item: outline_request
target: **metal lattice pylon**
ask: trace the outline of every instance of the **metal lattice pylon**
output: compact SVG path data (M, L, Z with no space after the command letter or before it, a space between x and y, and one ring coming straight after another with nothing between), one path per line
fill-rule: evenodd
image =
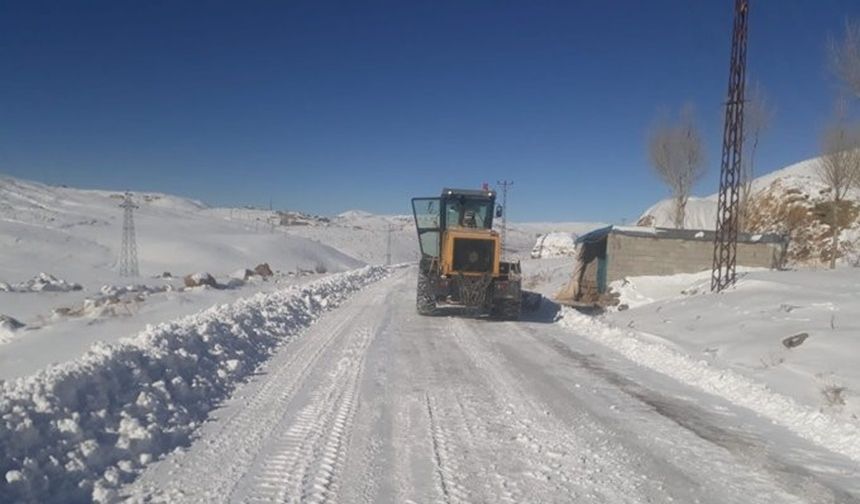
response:
M749 0L735 0L735 14L733 27L731 61L722 150L720 187L718 204L711 285L711 291L720 291L734 284L736 279L736 262L739 221L739 205L741 174L741 160L743 141L743 122Z
M389 223L387 227L386 255L386 260L385 265L391 265L392 251L392 234L394 230L393 224Z
M133 214L133 210L139 207L133 203L131 192L125 192L123 203L119 206L124 209L124 214L122 246L119 271L121 276L126 277L135 277L139 276L136 241Z

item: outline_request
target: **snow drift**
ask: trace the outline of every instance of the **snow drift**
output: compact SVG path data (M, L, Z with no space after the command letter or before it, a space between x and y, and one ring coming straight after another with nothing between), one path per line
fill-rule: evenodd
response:
M571 256L575 255L576 249L576 242L577 235L573 233L561 232L553 232L538 236L531 252L531 258L546 258Z
M322 313L339 305L352 293L387 275L387 268L369 267L335 275L301 286L253 296L228 305L218 306L173 322L157 325L115 345L97 344L82 358L13 381L0 383L0 501L73 502L114 499L113 488L132 479L142 466L177 446L186 445L193 431L205 420L208 413L279 346L290 340Z

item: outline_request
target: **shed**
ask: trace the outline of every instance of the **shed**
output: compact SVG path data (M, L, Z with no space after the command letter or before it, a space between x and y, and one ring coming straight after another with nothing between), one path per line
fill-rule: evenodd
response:
M705 271L712 268L715 232L707 230L691 230L630 226L608 226L590 232L577 238L576 263L571 281L558 295L558 299L582 302L596 302L607 290L611 282L630 276L653 275L667 275ZM788 241L785 236L773 234L752 234L738 233L737 266L776 268L782 268Z

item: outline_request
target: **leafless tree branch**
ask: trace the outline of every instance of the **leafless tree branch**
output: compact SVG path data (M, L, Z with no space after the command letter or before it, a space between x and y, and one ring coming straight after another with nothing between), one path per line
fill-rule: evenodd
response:
M771 124L775 113L772 105L760 84L757 82L751 86L746 100L744 112L744 145L746 152L743 158L741 184L740 207L740 222L742 231L750 231L747 228L751 203L752 183L755 177L755 158L760 140Z
M656 173L671 191L675 204L674 226L683 229L687 203L693 186L704 174L704 161L703 146L700 133L695 121L693 105L687 104L682 107L677 121L673 122L662 120L653 127L649 139L649 158Z
M860 21L846 19L842 35L839 39L831 37L828 43L828 57L831 70L847 89L856 96L860 97Z
M822 156L817 169L820 180L830 188L832 200L831 223L832 238L831 242L830 267L835 268L840 231L839 210L840 204L845 198L850 188L860 185L860 125L854 124L849 124L842 120L838 120L825 131L822 142Z

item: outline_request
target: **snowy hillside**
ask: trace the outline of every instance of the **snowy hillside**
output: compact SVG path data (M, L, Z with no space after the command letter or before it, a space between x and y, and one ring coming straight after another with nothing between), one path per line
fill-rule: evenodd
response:
M0 245L4 252L4 259L0 265L0 281L11 282L25 281L41 270L81 284L108 283L116 279L115 268L120 251L122 227L121 193L56 187L0 176ZM146 193L136 195L135 223L141 276L155 276L167 271L175 275L183 275L202 270L225 274L237 269L267 262L274 268L286 271L323 265L330 270L342 270L360 266L362 262L329 247L301 237L275 233L269 227L260 226L257 230L210 214L201 202L163 194Z
M754 194L767 190L777 181L786 188L796 189L811 194L826 188L820 181L816 172L819 158L813 158L782 168L761 176L753 180L752 190ZM716 207L719 195L715 193L705 197L691 197L686 208L685 223L685 229L714 229L716 220ZM671 197L660 201L645 211L640 217L639 222L645 225L660 227L673 227L674 203Z
M717 196L713 195L704 198L690 197L687 203L684 224L685 229L715 229ZM638 221L638 225L658 227L674 227L674 200L666 199L655 204L644 212Z
M121 246L123 214L120 207L121 192L85 190L49 186L0 175L0 316L5 320L0 330L0 380L26 375L53 362L61 362L82 354L97 341L114 341L144 329L149 324L181 316L243 296L308 281L320 271L333 272L359 267L365 263L323 244L264 225L231 221L197 201L164 194L144 193L135 195L135 221L141 277L120 278L116 266ZM187 288L181 277L202 272L212 273L216 286ZM266 262L277 275L272 278L232 274L261 264Z
M794 164L759 177L753 181L747 231L755 233L767 233L788 234L790 239L788 258L792 264L820 264L828 259L828 244L830 229L828 217L829 189L820 180L816 170L821 160L814 158ZM847 207L841 211L844 229L841 238L840 260L852 264L857 262L860 252L860 220L857 209L860 191L849 191ZM716 220L717 193L703 198L691 197L686 208L685 229L714 229ZM674 202L670 199L664 199L644 212L637 223L642 226L673 227Z
M419 255L417 237L412 215L396 215L390 216L376 215L361 211L354 210L339 214L323 225L302 225L289 227L289 233L325 243L365 262L373 264L380 264L386 261L390 241L391 263L418 261Z

